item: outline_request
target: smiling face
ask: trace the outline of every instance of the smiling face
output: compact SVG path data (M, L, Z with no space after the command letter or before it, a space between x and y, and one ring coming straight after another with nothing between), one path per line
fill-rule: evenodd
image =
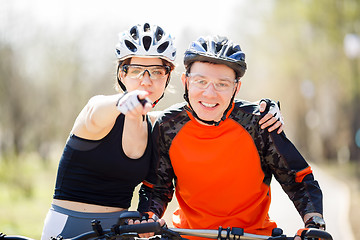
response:
M240 82L235 85L235 74L234 70L223 64L215 64L204 62L194 62L191 67L190 76L200 76L209 84L202 86L195 83L191 77L187 77L183 73L182 78L183 84L187 84L188 90L189 101L193 109L200 118L207 121L220 121L223 114L229 105L234 92L238 92L240 88ZM216 91L214 83L221 87L223 82L227 84L230 82L232 86L225 89L220 89L223 91L219 91L220 87Z
M161 97L165 89L167 79L169 74L165 75L163 78L157 79L151 79L147 70L140 78L130 78L124 71L119 71L119 77L125 86L127 91L140 90L146 91L149 93L148 98L153 102ZM141 65L145 66L156 65L163 66L163 61L159 58L152 58L132 57L130 63L132 65Z

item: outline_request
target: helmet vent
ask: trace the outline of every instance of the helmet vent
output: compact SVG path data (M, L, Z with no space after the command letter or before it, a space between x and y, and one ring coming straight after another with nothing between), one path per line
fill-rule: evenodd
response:
M162 28L158 27L157 28L155 34L156 40L159 41L162 37L164 32L163 32Z
M131 28L130 33L131 37L135 40L137 40L139 38L139 34L136 26L135 26Z
M241 52L237 52L235 53L231 56L231 57L236 60L245 61L245 55Z
M207 44L205 42L201 44L206 52L207 50Z
M127 40L125 40L125 44L128 49L132 52L136 52L137 50L136 46L134 44Z
M216 43L215 47L216 51L217 54L222 48L224 46L220 43Z
M159 53L162 53L166 50L169 45L169 42L167 41L163 43L157 48L157 52Z
M161 27L156 25L152 25L148 23L139 24L132 26L127 30L118 34L119 41L116 45L115 54L118 59L123 60L136 56L143 57L158 57L167 61L172 66L175 59L176 51L174 44L174 38Z
M238 51L235 51L233 47L231 47L231 49L230 47L226 53L226 56L230 56Z
M153 39L149 36L144 36L143 39L143 44L146 51L148 51L150 47L152 40Z
M146 32L150 31L150 27L149 23L145 23L144 26L144 32Z

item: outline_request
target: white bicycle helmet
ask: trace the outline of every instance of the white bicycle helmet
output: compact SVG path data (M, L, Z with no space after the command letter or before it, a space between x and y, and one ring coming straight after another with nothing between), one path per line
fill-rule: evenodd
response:
M158 57L167 61L173 65L176 55L176 49L174 45L174 38L160 27L156 25L151 25L148 23L141 25L139 24L132 27L130 29L119 34L119 42L116 46L116 54L117 58L121 61L134 56L145 57Z
M164 60L170 64L171 70L175 67L173 62L174 62L176 55L176 49L174 45L174 39L171 35L167 33L160 27L156 25L151 25L148 23L142 24L144 25L139 24L132 27L130 29L119 34L119 41L116 47L116 55L119 61L117 72L117 80L119 85L123 91L126 91L126 87L119 78L119 71L122 61L132 57L158 57ZM163 97L164 93L163 92L162 96L153 103L153 107ZM166 87L169 83L170 79L170 73L166 82Z

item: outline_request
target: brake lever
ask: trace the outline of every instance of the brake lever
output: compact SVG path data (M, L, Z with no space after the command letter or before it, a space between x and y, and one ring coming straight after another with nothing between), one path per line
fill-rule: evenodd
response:
M308 238L318 238L322 239L331 240L333 239L330 233L327 232L323 230L314 228L309 228L304 235Z

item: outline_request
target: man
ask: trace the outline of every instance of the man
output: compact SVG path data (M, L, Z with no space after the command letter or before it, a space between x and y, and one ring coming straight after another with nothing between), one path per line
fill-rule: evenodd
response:
M244 228L245 232L264 235L271 235L272 229L276 228L276 223L269 218L268 214L271 198L270 183L273 174L294 204L304 221L306 227L325 228L322 216L322 193L309 165L284 134L271 133L260 127L258 123L261 117L258 105L244 101L234 100L235 95L239 92L241 84L240 79L244 74L246 69L245 56L240 47L224 37L216 37L200 38L193 42L185 53L184 62L186 71L181 78L185 88L185 104L178 104L167 109L154 125L153 134L156 148L157 170L158 184L153 188L143 185L140 192L139 211L152 213L159 217L163 216L167 204L172 198L175 184L175 191L179 206L173 217L174 227L198 229L216 229L220 226Z

